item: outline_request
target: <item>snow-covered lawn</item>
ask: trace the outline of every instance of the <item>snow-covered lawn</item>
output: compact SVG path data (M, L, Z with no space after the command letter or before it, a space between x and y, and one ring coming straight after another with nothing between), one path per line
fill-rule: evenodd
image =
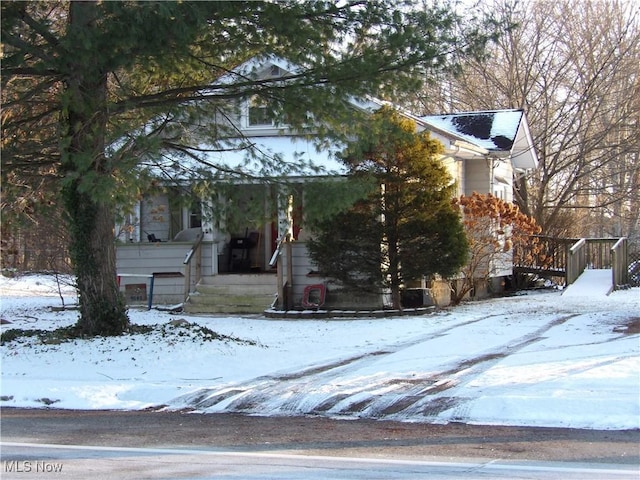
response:
M605 295L563 296L558 290L472 303L422 316L373 319L274 320L260 317L192 316L157 311L129 310L133 324L155 326L150 332L116 337L62 342L35 336L21 338L2 345L1 406L79 409L134 409L153 408L186 409L206 413L233 411L259 415L325 415L346 418L370 417L420 422L450 422L606 429L640 429L640 335L636 332L640 317L640 288ZM52 311L51 307L62 305L51 277L27 276L16 279L0 278L1 312L3 333L12 328L51 330L76 323L77 311ZM75 303L73 290L65 288L65 303ZM636 330L626 329L635 322Z

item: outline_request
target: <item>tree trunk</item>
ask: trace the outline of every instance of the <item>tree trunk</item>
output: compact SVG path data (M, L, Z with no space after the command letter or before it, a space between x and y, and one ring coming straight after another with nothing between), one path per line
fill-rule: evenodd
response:
M401 274L401 268L399 250L399 240L396 235L397 228L399 223L396 219L395 215L391 212L385 212L386 232L386 236L388 247L387 251L389 266L388 272L391 295L392 308L398 310L402 310L401 285L402 281Z
M77 326L79 333L91 336L120 334L127 328L129 323L124 302L119 292L116 276L113 224L114 220L111 192L112 173L104 154L107 119L106 106L107 76L101 67L99 58L88 44L83 52L83 44L79 40L76 61L70 66L65 92L68 108L62 138L62 172L65 176L63 194L70 232L70 254L77 280L80 308L80 316ZM70 6L69 36L72 40L90 37L85 32L96 27L96 5L92 2L72 2Z
M117 286L115 260L115 242L103 240L113 236L113 217L112 210L107 204L94 201L89 194L79 192L76 184L75 188L68 187L65 192L66 207L69 218L71 238L70 250L79 293L80 315L77 325L80 334L92 336L101 335L120 335L129 325L125 304Z

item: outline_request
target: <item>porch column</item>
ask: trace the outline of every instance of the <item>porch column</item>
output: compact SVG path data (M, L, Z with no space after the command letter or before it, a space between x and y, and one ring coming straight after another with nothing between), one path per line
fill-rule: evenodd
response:
M293 195L282 192L278 192L278 241L281 246L280 253L277 264L277 275L279 302L280 308L285 310L289 309L291 302L291 296L293 289L293 283L292 274L293 268L290 242L293 240Z
M278 203L280 208L278 208L278 235L279 239L286 238L288 237L288 240L293 240L293 195L289 194L285 195L279 192L278 197Z
M132 233L132 241L135 243L140 243L142 236L141 229L142 231L141 212L141 202L139 199L135 204L133 213L131 219L132 224L134 227Z
M211 271L201 272L205 275L214 275L218 273L218 245L214 241L217 233L214 226L213 219L213 203L212 199L201 198L200 202L201 206L201 217L202 223L203 241L207 242L211 242L211 256L212 260Z

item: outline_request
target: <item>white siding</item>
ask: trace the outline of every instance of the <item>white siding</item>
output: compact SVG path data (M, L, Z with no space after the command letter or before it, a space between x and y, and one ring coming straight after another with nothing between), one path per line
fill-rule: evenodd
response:
M490 170L485 159L472 160L465 160L465 179L464 194L469 197L474 191L483 194L488 193L490 188Z
M116 262L117 274L130 274L145 275L174 273L184 275L185 271L184 259L192 247L192 243L174 242L148 243L118 244L116 251ZM172 276L160 275L155 278L154 295L154 304L177 303L183 301L185 276ZM212 275L212 268L213 246L211 242L201 242L202 260L201 275ZM126 284L141 284L149 281L143 277L134 277L122 276L120 289L124 291ZM195 260L192 260L192 289L195 285Z
M325 278L314 275L309 275L309 273L318 269L312 262L306 247L306 242L291 242L289 245L291 248L293 271L293 277L290 282L293 287L292 292L292 301L295 306L300 306L302 303L302 297L306 286L316 284L321 284L325 282ZM281 255L282 267L285 274L285 280L286 282L287 262L287 254L286 250L288 245L284 244Z
M441 160L442 163L452 180L456 185L456 191L455 196L458 197L464 192L463 162L459 161L452 157L443 157Z
M508 202L513 202L513 170L510 161L493 161L493 180L491 193L500 198Z

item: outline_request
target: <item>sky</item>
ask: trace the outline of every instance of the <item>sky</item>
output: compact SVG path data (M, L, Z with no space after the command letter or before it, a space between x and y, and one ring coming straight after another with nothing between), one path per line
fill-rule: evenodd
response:
M137 410L150 408L209 413L231 412L265 416L320 415L343 419L372 418L410 422L565 427L588 429L616 430L640 428L640 288L606 294L606 290L585 284L579 292L550 288L515 296L471 302L422 315L384 318L277 320L256 315L246 316L172 314L157 310L129 309L133 324L150 326L150 332L108 338L80 339L63 342L24 337L2 345L0 407ZM13 279L0 277L2 333L15 328L52 330L75 323L78 313L72 309L60 310L61 299L52 277L26 276ZM63 284L63 295L68 308L76 301L73 289Z

